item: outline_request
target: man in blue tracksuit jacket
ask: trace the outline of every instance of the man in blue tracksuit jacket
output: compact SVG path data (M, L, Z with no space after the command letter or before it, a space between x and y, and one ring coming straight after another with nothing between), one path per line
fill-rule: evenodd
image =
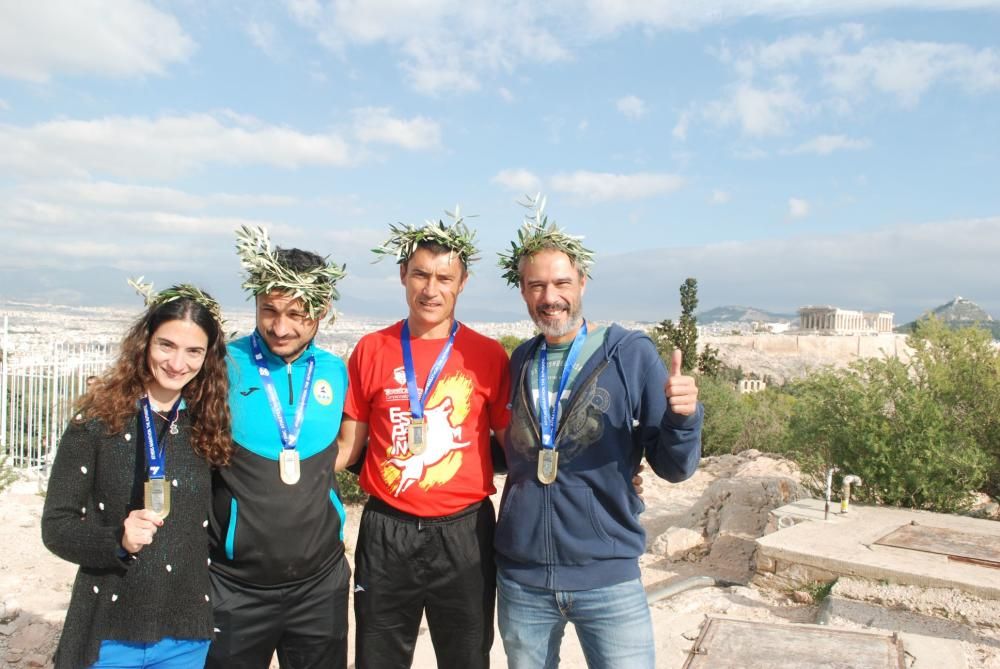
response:
M578 241L549 226L526 224L520 245L500 261L509 280L518 283L529 312L542 334L517 348L511 359L512 417L504 445L509 471L501 502L495 541L498 572L498 624L511 669L557 666L562 635L567 621L574 624L590 668L651 668L655 666L652 626L637 559L645 551L645 533L638 518L644 506L630 482L643 457L659 477L676 483L692 476L700 459L703 412L693 378L681 374L681 353L675 350L669 375L647 335L616 326L595 327L581 317L590 254Z
M336 292L332 286L343 271L314 253L293 249L271 249L263 230L244 230L238 249L249 276L244 285L256 298L256 326L254 332L229 344L229 401L235 450L229 465L213 472L212 509L209 525L212 595L216 633L205 666L214 669L267 669L276 650L283 669L346 668L350 569L344 554L343 531L345 515L334 473L337 439L347 388L347 369L341 359L315 346L313 340Z

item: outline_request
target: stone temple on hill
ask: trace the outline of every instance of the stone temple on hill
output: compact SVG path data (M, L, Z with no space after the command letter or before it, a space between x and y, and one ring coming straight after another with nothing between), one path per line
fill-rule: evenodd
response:
M876 334L893 332L893 313L887 311L869 312L842 309L834 306L810 306L801 307L798 311L800 322L800 332L804 331L822 334Z

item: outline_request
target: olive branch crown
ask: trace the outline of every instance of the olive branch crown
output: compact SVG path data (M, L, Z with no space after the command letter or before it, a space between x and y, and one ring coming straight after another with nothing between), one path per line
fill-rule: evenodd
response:
M146 307L154 307L180 299L190 299L205 308L212 315L222 331L224 322L220 304L193 284L178 284L157 292L153 290L153 282L143 283L144 276L134 279L128 278L127 283L143 298Z
M236 247L241 266L247 276L241 286L255 296L275 290L289 294L294 299L301 299L309 317L315 319L340 296L335 286L346 274L346 266L329 262L324 258L324 264L308 270L295 270L282 263L263 226L250 227L243 224L236 232ZM330 323L336 319L336 311L330 308Z
M523 258L530 257L543 250L552 249L561 251L567 255L578 271L589 278L589 269L593 261L594 253L581 244L582 236L569 235L555 225L554 221L550 223L545 212L546 198L540 193L533 197L525 196L525 200L517 203L529 210L517 234L517 240L512 240L510 250L506 252L499 252L498 266L503 270L502 276L510 286L518 287L520 283L520 263Z
M390 237L378 247L371 250L377 256L375 263L387 256L395 256L397 264L404 264L421 244L436 244L448 249L452 254L457 255L466 268L479 259L478 250L475 245L476 232L466 226L458 204L453 212L445 211L446 215L453 221L448 225L442 220L435 221L427 219L421 228L408 224L390 224Z

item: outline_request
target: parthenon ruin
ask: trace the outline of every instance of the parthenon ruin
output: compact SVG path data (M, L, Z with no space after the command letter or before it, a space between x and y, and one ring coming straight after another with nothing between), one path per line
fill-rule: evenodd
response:
M800 319L800 330L836 334L893 333L893 313L885 311L873 312L866 312L854 310L847 310L832 306L810 306L801 307L798 311Z

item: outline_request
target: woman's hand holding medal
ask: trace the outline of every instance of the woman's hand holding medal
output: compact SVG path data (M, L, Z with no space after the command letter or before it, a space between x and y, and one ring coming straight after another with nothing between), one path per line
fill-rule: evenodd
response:
M130 554L138 553L143 547L152 543L155 533L164 522L160 515L153 511L146 509L132 510L124 522L124 531L121 542L122 547Z

